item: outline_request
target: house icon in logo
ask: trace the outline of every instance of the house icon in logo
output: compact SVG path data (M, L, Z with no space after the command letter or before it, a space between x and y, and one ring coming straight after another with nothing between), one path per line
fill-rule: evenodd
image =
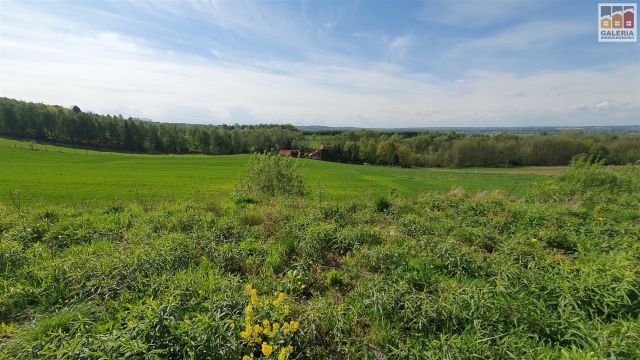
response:
M600 21L600 27L604 29L610 29L612 25L611 20L612 22L611 15L611 6L601 6Z
M622 6L612 6L612 27L618 29L623 27L622 25L623 23Z
M625 6L624 9L624 15L623 19L624 23L624 28L629 29L633 29L635 25L634 23L635 17L634 9L636 9L632 6Z

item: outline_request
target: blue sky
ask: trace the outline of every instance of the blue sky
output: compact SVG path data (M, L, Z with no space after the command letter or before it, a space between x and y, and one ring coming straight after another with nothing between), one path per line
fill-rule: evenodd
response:
M638 43L597 43L597 1L286 1L97 1L37 2L1 0L0 5L0 96L69 106L77 103L85 110L148 118L158 121L202 123L288 123L310 125L380 127L457 126L596 125L640 124L640 48Z

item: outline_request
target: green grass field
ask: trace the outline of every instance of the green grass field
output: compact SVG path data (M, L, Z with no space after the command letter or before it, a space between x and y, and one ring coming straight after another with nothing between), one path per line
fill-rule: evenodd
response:
M0 202L6 203L10 201L9 193L18 190L23 203L46 202L57 204L84 203L89 202L102 203L114 201L144 199L188 199L197 195L216 196L230 194L250 155L211 156L197 155L149 155L114 153L59 147L50 145L34 144L34 151L30 142L0 139ZM352 199L356 197L373 197L380 194L386 194L392 189L403 197L411 197L427 191L445 192L459 186L470 192L500 190L517 195L523 194L532 182L543 177L545 173L553 173L553 169L537 168L510 169L506 171L499 169L407 169L333 163L301 159L304 176L314 195L323 199Z
M20 208L0 205L0 359L262 359L266 360L337 359L640 359L640 175L640 166L616 167L578 163L557 176L548 177L520 198L498 193L431 192L412 199L391 198L384 201L317 201L310 197L272 196L245 203L228 198L122 203L89 206L36 204ZM228 171L247 157L181 158L103 157L15 150L22 160L10 169L43 170L39 177L44 189L59 172L79 173L80 181L67 174L61 178L82 189L82 178L95 193L83 192L84 196L118 195L108 183L154 182L159 187L189 179L170 176L172 167L176 172L187 171L203 182L207 173ZM381 170L310 162L309 169L347 169L347 174L363 171L383 185ZM483 173L387 170L391 173L457 174L449 185ZM53 195L73 194L59 178ZM110 179L104 167L113 171L117 179ZM260 174L267 178L274 163ZM145 175L125 176L138 171Z

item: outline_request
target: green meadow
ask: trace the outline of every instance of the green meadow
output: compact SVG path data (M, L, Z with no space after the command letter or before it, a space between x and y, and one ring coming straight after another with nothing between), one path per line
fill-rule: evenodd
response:
M0 138L0 202L10 203L10 193L16 192L23 204L45 202L54 204L93 203L101 204L127 200L167 200L190 199L200 196L228 196L251 155L208 156L204 155L150 155L104 152L61 147ZM314 197L329 200L369 199L391 193L407 198L426 192L446 192L458 187L472 193L498 190L515 195L522 195L533 182L545 177L547 173L556 173L554 168L484 169L413 169L333 163L314 160L300 159L302 172Z
M247 157L142 157L119 155L64 154L21 149L3 150L2 187L28 184L27 191L57 204L39 203L21 207L0 203L0 358L17 359L489 359L640 359L640 166L608 167L583 161L554 176L543 177L520 196L510 196L505 192L428 192L415 197L379 196L374 199L354 198L358 191L383 191L390 185L407 194L421 190L417 183L427 182L444 190L459 184L474 189L509 188L511 174L467 170L419 171L304 162L304 171L332 184L345 186L353 201L321 201L272 181L278 174L296 174L291 183L301 178L288 159L259 157L246 173L260 175L254 185L269 184L281 190L276 195L163 200L163 191L171 188L176 198L192 196L193 188L202 186L204 192L226 191ZM158 201L128 201L126 186L139 185L139 196L159 197ZM121 197L119 202L80 206L72 202L94 198L104 200Z

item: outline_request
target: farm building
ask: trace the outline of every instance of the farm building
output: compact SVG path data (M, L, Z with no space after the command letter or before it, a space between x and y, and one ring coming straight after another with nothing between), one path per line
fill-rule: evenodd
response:
M311 159L317 160L321 159L321 150L315 150L308 154L308 158Z
M284 149L280 149L278 155L285 157L300 157L300 151L298 150Z

